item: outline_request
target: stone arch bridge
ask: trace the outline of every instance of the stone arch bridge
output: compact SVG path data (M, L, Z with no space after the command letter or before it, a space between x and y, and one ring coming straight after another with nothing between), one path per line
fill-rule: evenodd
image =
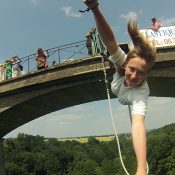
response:
M111 81L114 68L110 62L106 59L102 62L102 55L95 55L97 56L82 58L82 59L64 63L51 67L47 70L37 71L33 73L29 73L18 78L13 78L13 79L4 81L0 83L0 138L1 138L16 128L32 120L57 110L84 103L105 99L107 98L106 91L106 87L104 81L104 65L107 72L107 77L109 80L109 86ZM158 50L156 63L148 78L148 82L151 90L151 96L168 97L175 97L175 48L171 47ZM111 98L115 98L111 92Z

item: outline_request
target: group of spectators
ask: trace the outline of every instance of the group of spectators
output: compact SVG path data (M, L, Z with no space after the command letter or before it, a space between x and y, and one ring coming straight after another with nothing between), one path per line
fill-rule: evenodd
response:
M21 62L20 58L16 55L8 59L2 64L0 64L0 81L6 80L9 79L16 77L18 77L22 75L23 67L21 64ZM48 51L43 52L42 48L38 48L37 51L36 62L37 60L37 70L44 69L48 68L48 65L46 60L48 56Z
M15 77L17 77L21 75L22 74L23 66L19 63L21 63L21 61L18 56L14 55L16 56L11 57L10 59L6 60L4 64L0 64L0 81L1 81Z
M0 64L0 81L1 81L21 76L23 72L23 66L21 64L21 59L16 55L8 59L2 64ZM47 50L45 51L44 52L42 48L38 48L37 51L35 58L37 65L36 66L37 70L46 69L48 68L47 58L49 57L49 54Z
M1 64L0 65L0 81L6 80L9 79L16 77L18 77L22 75L23 67L21 64L21 62L20 58L16 55L6 60L5 63ZM37 54L35 58L37 62L37 70L46 69L48 68L48 64L46 60L48 57L49 56L48 51L43 51L42 47L37 49Z

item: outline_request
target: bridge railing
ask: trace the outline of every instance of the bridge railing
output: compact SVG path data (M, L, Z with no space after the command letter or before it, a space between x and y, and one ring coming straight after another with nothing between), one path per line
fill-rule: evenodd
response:
M70 61L77 60L83 57L88 57L88 52L86 46L86 40L82 40L77 42L71 43L64 45L59 46L48 49L43 49L44 53L46 51L48 52L48 56L47 61L50 67L51 66L52 66L60 64L64 62ZM24 72L26 73L30 73L36 71L37 69L37 63L36 59L37 53L33 53L33 54L23 57L20 58L21 62L21 64L24 68Z
M84 58L92 58L97 54L93 55L88 55L88 50L86 46L86 40L81 40L83 41L80 41L63 45L55 47L48 49L43 50L43 52L47 52L48 53L47 62L49 66L49 67L53 67L65 62L70 62ZM20 64L23 68L23 69L20 74L19 74L15 76L12 75L12 78L11 77L9 78L6 77L6 68L2 71L0 71L0 82L4 81L8 81L14 78L30 73L32 73L38 71L37 68L37 63L36 58L38 54L39 53L34 53L27 56L21 57L19 57L20 62L21 60ZM119 45L127 54L129 52L129 48L128 44L124 43ZM106 49L103 51L107 53L107 50ZM13 75L13 71L12 69L12 73Z

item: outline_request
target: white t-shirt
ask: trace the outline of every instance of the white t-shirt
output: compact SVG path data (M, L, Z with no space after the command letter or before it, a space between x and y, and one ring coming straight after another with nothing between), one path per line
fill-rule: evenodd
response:
M145 116L146 112L147 99L148 99L150 93L148 85L146 79L140 86L134 87L126 87L124 84L124 76L120 75L117 70L126 60L127 55L124 52L121 48L119 48L116 53L109 57L109 60L114 63L115 67L116 67L116 71L113 76L113 80L111 84L111 89L114 94L118 97L120 103L126 105L131 105L131 114L134 115L141 115Z

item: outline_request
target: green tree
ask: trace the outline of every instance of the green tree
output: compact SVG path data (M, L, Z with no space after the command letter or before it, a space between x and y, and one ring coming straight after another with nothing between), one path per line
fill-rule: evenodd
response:
M14 164L16 163L11 162L7 162L5 166L6 171L6 175L27 175L27 172L24 170L26 169L24 169L18 165Z
M104 159L102 163L102 170L104 174L105 175L120 175L119 172L118 168L117 170L117 165L116 165L114 160Z
M77 163L74 168L69 174L70 175L97 175L96 172L96 167L97 165L95 161L87 159L86 161L82 161L78 162Z

